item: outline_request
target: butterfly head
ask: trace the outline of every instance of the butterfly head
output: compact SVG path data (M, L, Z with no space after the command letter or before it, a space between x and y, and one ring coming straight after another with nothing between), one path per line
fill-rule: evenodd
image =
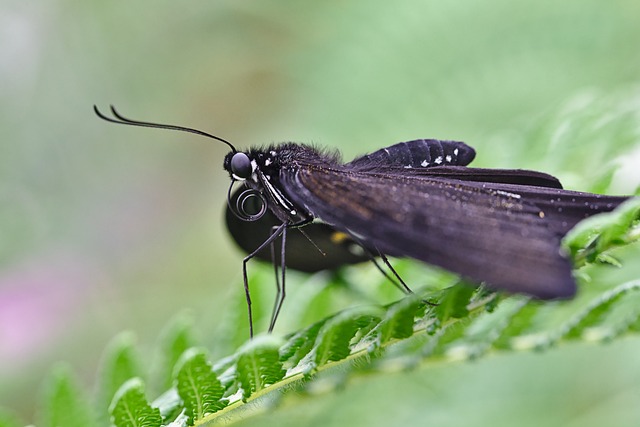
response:
M257 168L257 163L247 153L241 152L230 152L225 157L223 165L225 170L227 170L234 181L244 181L252 178Z

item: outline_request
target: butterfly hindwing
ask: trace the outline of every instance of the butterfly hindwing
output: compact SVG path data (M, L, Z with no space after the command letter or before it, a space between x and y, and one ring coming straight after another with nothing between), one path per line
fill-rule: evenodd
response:
M323 270L333 270L342 266L367 261L370 257L365 250L347 235L326 224L320 223L307 224L302 230L291 230L287 235L285 259L288 268L306 272L315 272ZM260 218L254 221L245 221L237 217L232 211L229 205L235 205L242 188L231 194L230 202L225 211L225 218L228 231L239 247L247 253L251 253L270 237L273 228L283 223L272 212L268 211ZM270 249L266 248L255 256L263 261L272 262ZM278 238L275 243L275 251L276 263L280 266L281 242Z

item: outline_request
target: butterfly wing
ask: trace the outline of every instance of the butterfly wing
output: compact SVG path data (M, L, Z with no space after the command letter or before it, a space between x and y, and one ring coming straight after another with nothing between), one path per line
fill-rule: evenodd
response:
M470 168L466 167L475 157L475 149L460 141L428 139L419 139L396 144L359 157L343 166L353 171L413 176L421 174L427 174L431 176L440 176L471 181L509 183L521 185L530 185L557 188L563 188L558 179L550 175L540 172L525 170L513 170Z
M281 182L286 192L295 202L305 207L320 219L336 228L353 234L366 243L389 255L412 257L457 273L474 281L484 281L494 288L546 298L571 297L575 292L575 282L571 273L571 264L561 251L560 242L563 232L551 226L554 222L535 204L537 187L517 185L502 187L498 184L491 185L439 176L355 172L346 167L323 167L301 164L296 170L282 171ZM509 193L510 187L527 190L526 194Z
M432 177L439 177L474 182L523 185L563 189L562 185L556 177L542 172L519 169L497 169L475 168L451 165L432 167L425 169L412 169L410 170L394 168L383 168L378 172L389 174L398 175L415 176L426 175Z

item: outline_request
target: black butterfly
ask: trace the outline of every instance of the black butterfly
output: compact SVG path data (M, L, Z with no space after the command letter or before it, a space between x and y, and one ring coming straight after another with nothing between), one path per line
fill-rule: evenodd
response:
M232 150L224 159L224 167L230 174L232 185L229 190L227 224L236 241L250 253L243 262L243 274L252 335L251 303L246 268L247 261L256 256L271 260L281 268L281 282L269 329L273 328L285 295L285 267L289 266L308 271L330 268L379 256L411 257L447 269L475 282L484 282L491 288L530 295L542 299L569 298L577 292L571 262L561 250L560 240L576 223L591 215L612 210L628 198L564 190L555 177L537 171L470 168L466 166L476 157L474 149L458 141L420 140L399 143L343 164L337 155L302 144L286 143L240 152L226 140L194 129L124 119L111 107L116 120L104 116L94 107L99 117L116 123L181 130L207 136L226 143ZM319 241L325 247L316 249L311 242L306 249L297 249L295 258L291 254L289 232L296 228L308 232L308 242ZM339 256L322 257L322 253L339 249ZM244 188L233 194L232 189L234 182L241 182ZM341 236L346 245L335 245L332 236ZM296 245L307 240L296 236ZM281 242L275 251L275 242L279 237ZM363 248L361 253L352 250L358 247ZM244 229L237 220L245 222Z

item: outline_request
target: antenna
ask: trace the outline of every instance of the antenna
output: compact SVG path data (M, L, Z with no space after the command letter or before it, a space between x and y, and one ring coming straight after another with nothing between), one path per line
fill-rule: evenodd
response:
M172 125L149 122L139 121L126 118L119 113L117 111L113 105L110 105L110 109L113 115L116 119L108 117L99 111L98 107L94 104L93 108L97 116L104 120L112 123L144 127L173 130L192 133L214 139L224 143L230 147L233 153L237 152L236 148L229 142L224 139L200 130L181 126Z

